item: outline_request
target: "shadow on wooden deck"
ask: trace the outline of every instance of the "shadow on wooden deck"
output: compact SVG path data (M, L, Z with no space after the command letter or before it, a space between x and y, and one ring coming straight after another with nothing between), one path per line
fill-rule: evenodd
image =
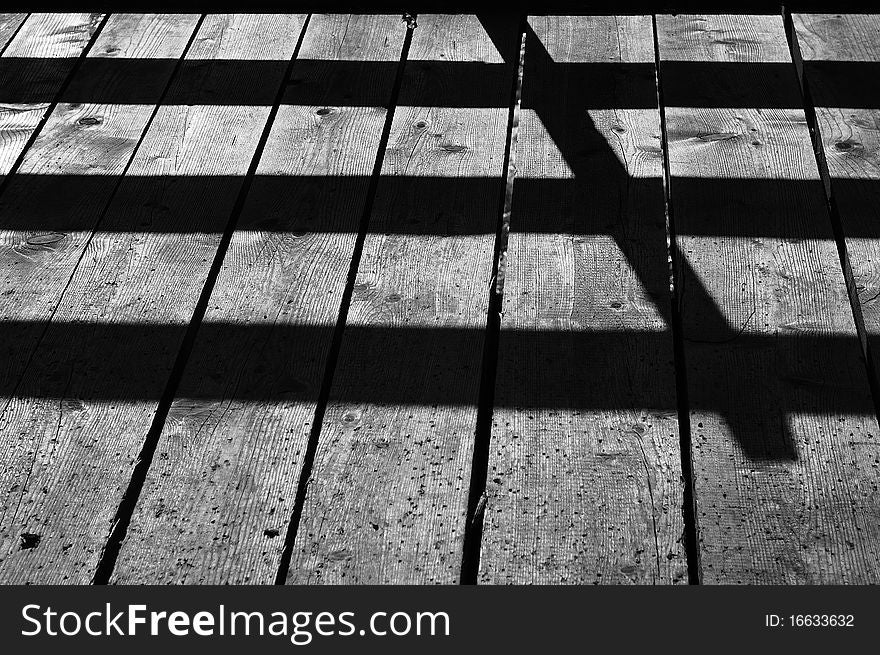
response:
M528 30L523 109L535 111L575 175L573 180L517 180L514 188L513 229L520 232L612 235L669 326L674 320L666 290L650 286L665 277L667 245L658 241L635 253L612 207L599 214L601 224L586 224L571 216L556 216L541 211L542 199L569 195L581 200L592 171L603 168L605 184L623 190L642 184L641 195L663 198L661 179L631 179L585 111L594 108L656 108L654 64L555 64L537 37ZM742 415L737 407L759 407L772 390L754 383L758 370L794 389L780 395L797 398L796 406L781 408L781 412L876 413L870 397L850 391L851 380L828 380L823 361L851 358L856 338L790 334L771 336L750 334L748 325L730 325L681 255L676 262L685 281L690 318L681 338L700 347L700 366L691 367L689 406L724 414L747 455L755 459L793 459L796 452L785 429L779 442L767 443L768 418ZM178 389L177 396L201 404L224 399L267 400L250 389L277 388L276 401L316 395L322 380L299 378L297 364L274 356L281 343L297 344L305 359L311 342L325 343L333 326L281 328L208 323L199 327L198 338L209 343L215 359L197 386ZM92 325L53 322L44 336L43 353L74 350L90 381L81 402L158 400L166 389L130 372L149 368L159 352L172 360L187 326L135 324ZM672 339L671 333L503 332L507 347L516 354L549 353L546 366L557 366L562 376L572 357L598 370L595 387L574 389L565 397L544 398L537 406L595 410L640 407L675 413L659 383L643 379L637 389L623 388L614 371L630 353L664 351L658 343ZM347 381L341 401L386 404L454 405L465 402L453 380L433 379L423 385L399 385L399 381L437 357L454 360L479 338L472 331L452 329L389 329L350 327L364 347L361 380ZM698 235L731 237L830 238L831 230L802 222L788 229L762 219L769 213L795 213L825 202L815 180L673 178L676 193L685 196L691 186L709 187L720 203L704 212ZM664 62L666 104L674 106L799 108L803 105L791 64L720 64L700 62ZM165 104L273 104L258 81L285 68L288 61L195 61L184 61L178 75L193 82L174 88L202 90L166 98ZM297 104L373 106L384 101L367 86L356 84L365 66L395 68L398 62L322 62L296 60L288 91ZM64 232L93 230L223 232L225 225L202 215L202 222L102 224L87 218L35 211L26 214L2 211L3 229L60 233L58 240L27 241L32 260L19 266L39 266L39 252L63 246ZM411 61L425 78L458 79L460 92L421 86L419 98L401 95L398 105L481 107L498 101L479 96L487 76L505 75L510 66ZM0 65L0 103L49 103L55 98L38 84L40 77L64 75L73 61L5 58ZM349 194L368 183L366 178L256 177L251 191L282 207L285 197L307 198L319 209L332 194ZM808 64L838 78L844 96L853 107L880 107L880 92L878 63L821 62ZM413 198L412 207L430 186L438 198L437 187L450 186L449 196L483 198L497 190L499 179L400 177L383 181L394 197ZM68 198L71 204L115 182L100 176L15 176L8 183L17 187L33 185L54 198ZM133 80L166 75L175 60L83 59L80 75L116 75ZM202 197L204 187L218 188L218 177L125 178L120 193L131 183L161 208L163 190L173 185L179 197ZM467 235L474 232L463 216L426 211L406 221L381 221L409 234ZM318 211L292 216L272 216L239 230L279 231L302 235L342 229L340 223L326 224ZM153 103L156 91L136 83L102 95L82 91L73 83L59 99L67 103ZM37 386L15 388L16 397L63 398L74 371L58 369L50 358ZM250 385L247 376L230 388L222 367L249 343L262 343L265 356L255 361L249 375L275 381ZM0 338L12 351L38 340L45 324L16 321L0 322ZM327 90L296 83L315 67L343 69L348 82ZM508 62L518 57L487 16L482 24ZM549 111L557 97L545 91L566 79L566 112ZM399 356L377 368L370 365L370 355L381 343ZM876 182L859 180L834 183L870 187L869 194L880 195ZM528 406L535 402L513 394L505 398L511 405ZM604 189L586 192L600 205ZM737 224L717 220L730 214L734 206ZM228 187L237 191L242 178L228 178ZM838 388L831 405L824 391ZM736 341L735 353L723 348ZM542 79L540 89L527 81ZM878 232L853 236L880 237Z

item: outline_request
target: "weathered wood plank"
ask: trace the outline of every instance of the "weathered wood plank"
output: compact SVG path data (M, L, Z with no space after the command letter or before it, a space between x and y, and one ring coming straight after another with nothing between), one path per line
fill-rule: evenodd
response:
M0 370L0 395L7 396L13 391L87 244L92 229L69 230L69 225L95 226L106 209L125 166L129 164L149 120L196 25L197 15L112 15L86 59L167 59L167 66L145 79L132 70L114 74L109 71L79 71L70 84L85 96L136 86L145 103L140 105L58 104L26 155L0 199L0 320L14 322L18 329L0 343L0 359L6 363ZM6 229L7 224L31 223L29 231Z
M686 583L686 560L682 544L682 489L671 329L659 111L636 107L635 98L656 96L652 21L648 16L575 17L530 17L526 43L522 108L517 139L517 169L504 281L504 299L479 581L487 583ZM521 218L528 225L545 224L545 233L527 233L517 226ZM606 95L615 109L592 109L599 94Z
M3 458L0 580L7 582L88 582L91 578L197 300L270 112L270 106L212 106L194 102L201 95L231 85L280 89L285 69L281 65L259 80L228 78L227 59L258 59L283 62L291 58L305 17L300 15L212 15L203 22L186 58L207 61L198 70L175 80L170 91L182 104L161 106L105 218L106 232L99 230L89 244L51 323L16 394L0 420ZM140 337L125 343L113 342L98 328L106 323L131 325ZM80 323L95 325L94 338L74 340L63 325ZM150 326L156 322L180 327L157 340ZM102 389L112 388L124 401L97 402ZM174 235L166 225L182 223L187 229ZM132 385L147 392L142 397L125 390ZM148 364L131 371L130 361L144 361ZM187 182L189 176L202 176L196 186ZM153 229L146 234L138 229L146 223ZM40 535L25 541L21 534Z
M516 58L517 27L515 18L490 21L495 43L475 15L419 16L400 94L418 101L419 106L400 106L396 110L340 354L288 576L289 583L454 583L459 579L485 325L497 221L499 217L509 98ZM479 93L493 104L482 108L468 107L465 99L479 89L461 84L453 69L459 62L484 62L486 70ZM403 385L421 401L416 404L343 402L348 387L372 389L381 398ZM454 188L451 193L430 185L430 177L483 178L487 184ZM447 328L464 328L469 337L452 352L436 333ZM448 406L435 402L451 390L467 399L462 405ZM405 224L411 234L400 233Z
M830 221L780 16L658 16L661 76L666 105L672 197L680 259L681 307L689 397L702 580L709 583L790 583L873 582L880 580L877 445L878 429Z
M406 29L399 16L313 16L292 73L292 84L274 122L246 205L211 297L205 321L170 413L115 569L114 582L273 583L277 574L334 327L337 319L393 85L394 66L376 67L375 62L398 62ZM315 338L291 340L289 328L304 324L324 327L307 332ZM346 97L356 106L364 93L384 100L384 107L344 106ZM312 96L318 88L326 102L315 106L298 103L300 95ZM334 62L360 62L359 66L334 67ZM215 324L229 325L230 330L209 330Z
M839 213L855 287L857 291L876 375L880 374L880 309L876 301L880 292L880 150L880 87L877 82L880 71L880 15L793 15L793 21L803 63L803 71L810 91L829 175L830 187Z
M0 181L9 173L51 103L23 103L15 99L23 89L38 89L43 96L51 97L61 88L82 52L86 47L103 19L103 14L74 13L38 14L30 15L0 58Z
M0 53L6 48L12 38L28 16L26 13L4 13L0 15Z

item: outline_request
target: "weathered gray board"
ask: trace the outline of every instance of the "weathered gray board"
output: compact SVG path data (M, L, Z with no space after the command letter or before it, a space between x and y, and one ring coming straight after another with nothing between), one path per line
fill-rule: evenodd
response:
M211 15L203 23L186 58L203 62L177 79L168 93L177 103L161 106L100 227L89 245L16 392L0 418L2 469L0 539L0 579L4 582L90 582L112 526L111 522L127 485L215 253L272 108L268 106L204 104L205 100L230 87L262 95L279 89L306 17L299 15ZM242 69L228 66L223 60L259 60L279 63L265 68L259 79L229 75Z
M277 574L332 337L374 166L406 29L399 16L312 16L292 76L292 82L273 124L255 179L215 286L187 368L174 401L115 570L115 583L273 583ZM380 106L345 106L346 95L353 105L370 96L379 100ZM304 95L320 104L302 104Z
M292 583L456 583L460 575L483 346L497 226L500 217L510 96L515 74L518 31L515 16L492 24L492 37L478 18L469 14L418 17L391 131L330 397L287 580ZM455 73L456 69L480 72L470 76Z
M112 14L86 58L109 64L111 68L81 68L72 80L69 89L79 98L119 96L136 87L141 104L76 102L58 104L0 197L0 320L6 322L0 346L0 397L7 399L13 393L88 244L94 230L103 217L121 177L133 157L151 117L196 26L197 16ZM127 63L135 59L161 62L146 79ZM117 63L124 67L120 70L112 70Z
M102 14L75 13L35 13L28 16L0 56L0 180L4 179L25 147L55 97L72 71L77 60L87 46L104 17ZM42 102L21 102L17 96L25 89L29 95L37 95ZM10 32L5 22L0 38ZM9 18L10 24L15 25L15 18Z
M863 583L880 581L877 444L878 428L842 271L781 16L658 16L661 82L666 106L672 199L680 260L681 308L692 438L702 581L709 583Z
M504 301L479 581L486 583L687 583L682 534L682 490L670 310L659 113L656 105L653 30L650 16L529 17L523 80L523 96L516 151L516 174L504 286Z

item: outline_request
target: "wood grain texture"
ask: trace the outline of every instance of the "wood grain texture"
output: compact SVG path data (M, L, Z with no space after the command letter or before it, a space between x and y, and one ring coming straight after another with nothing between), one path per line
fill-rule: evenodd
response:
M515 18L492 21L493 40L475 15L419 16L400 93L419 105L397 107L341 349L287 581L293 583L454 583L459 580L483 345L496 227L499 218L509 99L515 69L517 29ZM462 85L452 66L465 61L497 65L476 84ZM425 178L483 178L485 185L431 185ZM378 398L391 398L390 402L346 402L350 390L367 389ZM492 105L480 108L459 105L477 91ZM443 331L462 328L467 337L451 345ZM444 405L435 401L452 393L465 399L461 405ZM393 399L401 387L418 403L396 403Z
M880 70L880 15L796 15L793 19L803 64L803 69L815 109L816 120L830 179L830 189L838 209L855 287L857 291L876 375L880 374L880 309L877 299L880 294L880 163L880 90L877 74Z
M659 110L631 108L636 97L656 95L652 24L649 16L603 17L530 17L526 44L522 108L517 139L517 167L504 286L504 299L479 581L485 583L671 583L688 581L682 542L682 489L671 332ZM608 93L612 109L589 109L599 93ZM643 64L639 74L623 69L596 71L615 64ZM523 232L520 223L546 226L541 233Z
M0 54L4 50L28 16L26 13L2 13L0 16Z
M30 15L0 58L0 176L0 180L4 179L19 156L51 103L30 103L17 101L17 96L24 88L48 98L60 90L82 52L87 46L103 18L103 14L73 13L44 14L36 13Z
M374 62L398 62L407 28L398 16L312 16L298 59L292 72L293 81L273 125L245 208L211 297L205 321L168 418L115 571L114 582L256 583L269 584L275 581L335 325L391 95L395 66L375 67ZM384 97L384 106L338 106L347 95L355 105L362 96ZM297 99L318 89L326 104L303 105ZM339 61L361 62L359 67L333 66ZM299 325L324 327L297 333ZM311 340L292 336L310 334Z
M111 200L122 173L131 160L149 120L196 25L197 15L112 15L86 59L164 59L169 65L145 79L135 73L81 70L70 83L83 97L137 86L144 103L136 105L64 103L57 105L0 198L0 319L17 326L0 345L0 357L6 364L0 371L0 392L4 397L12 393L48 321L59 302L92 233ZM31 224L31 230L7 229L9 225Z
M876 451L878 429L823 192L780 17L684 16L658 16L662 85L690 92L690 102L666 95L671 189L680 258L681 307L689 397L702 580L708 583L866 583L880 580L880 521ZM686 79L676 79L679 61L705 62Z
M305 18L300 15L212 15L205 19L186 57L206 61L196 73L175 81L171 91L182 103L161 107L111 205L101 231L92 239L16 394L0 419L3 459L0 581L9 582L89 582L145 437L217 247L270 112L270 106L213 106L195 102L204 94L227 85L259 85L276 89L283 83L283 68L258 80L228 79L230 68L222 62L229 59L290 60ZM114 341L105 325L131 325L135 336L125 342ZM92 338L73 339L66 325L92 325ZM98 401L110 388L120 401ZM21 534L40 535L26 548ZM157 322L172 326L168 331L153 330Z

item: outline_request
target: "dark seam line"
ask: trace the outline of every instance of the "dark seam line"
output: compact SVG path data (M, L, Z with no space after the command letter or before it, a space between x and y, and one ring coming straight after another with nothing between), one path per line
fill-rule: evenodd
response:
M27 13L25 17L17 27L13 33L7 41L0 50L0 58L4 54L18 35L23 28L25 24L29 19L32 13Z
M838 206L833 191L833 184L828 166L821 134L807 77L804 71L803 61L790 9L783 4L782 16L791 56L795 67L802 94L803 106L812 141L813 150L825 194L826 204L838 253L857 333L861 347L876 418L880 423L880 384L877 379L873 356L867 334L862 309L847 247L845 233Z
M663 181L666 210L667 236L671 304L671 316L676 382L676 392L683 491L682 511L684 528L683 540L687 559L688 583L694 585L701 584L701 574L692 450L686 363L683 339L681 308L682 295L678 265L681 255L677 248L671 180L666 118L662 82L659 37L656 14L652 15L655 59L655 72L661 132L661 146L663 154Z
M0 413L1 418L6 411L12 399L16 397L19 388L32 364L33 360L48 332L85 255L98 230L105 219L146 135L149 131L154 119L168 92L186 54L192 44L205 15L203 14L199 19L192 34L166 84L126 164L116 180L107 200L96 221L90 229L90 234L86 240L56 303L45 322L43 329L38 337L17 381L13 390Z
M490 452L492 423L499 353L501 315L503 308L503 293L508 237L510 225L515 168L515 153L519 116L525 48L526 16L522 14L519 25L520 43L510 93L507 135L502 169L504 176L501 187L500 212L496 233L493 261L493 283L490 289L481 371L477 417L475 429L467 514L464 534L460 583L464 585L476 585L478 580L486 501L487 480Z
M284 95L293 64L297 57L312 15L308 15L304 23L295 48L284 74L279 83L277 92L244 180L240 189L190 321L144 442L127 489L120 503L106 544L93 579L93 585L108 584L111 577L124 539L142 489L172 403L194 345L198 330L206 312L209 301L238 220L243 208L273 124Z
M408 23L389 101L389 105L366 195L365 203L353 251L347 279L340 302L340 308L327 357L324 375L318 397L314 416L299 478L293 508L288 526L275 580L275 585L284 585L286 581L316 455L321 431L338 362L345 327L374 203L403 77L415 26L415 16L407 14L403 17Z
M56 108L64 94L79 70L83 61L99 36L112 14L108 13L102 19L78 57L74 65L71 69L35 128L30 135L24 147L3 180L0 184L0 197L4 193L12 178L21 166L27 154Z

